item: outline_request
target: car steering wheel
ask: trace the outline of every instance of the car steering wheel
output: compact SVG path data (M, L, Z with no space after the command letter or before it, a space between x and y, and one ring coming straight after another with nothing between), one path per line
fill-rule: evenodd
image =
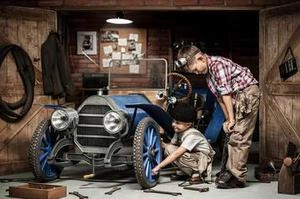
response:
M178 73L172 72L167 75L168 83L168 87L167 96L169 100L169 102L172 97L176 99L175 102L182 102L188 100L192 94L192 86L189 80L183 75Z

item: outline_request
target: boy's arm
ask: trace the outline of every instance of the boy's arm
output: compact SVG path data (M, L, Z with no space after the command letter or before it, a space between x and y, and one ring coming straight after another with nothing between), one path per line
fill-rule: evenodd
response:
M219 98L218 96L217 100L224 114L226 122L228 119L228 113L225 105L222 99L223 98Z
M228 115L227 115L226 119L228 124L227 125L228 131L231 132L233 131L232 128L235 124L235 121L233 109L232 97L229 95L224 95L221 97Z
M157 175L158 171L162 169L164 167L173 162L178 158L184 154L187 150L188 149L184 149L186 148L179 146L181 147L179 147L172 153L168 156L159 164L154 168L153 167L152 174L153 175Z

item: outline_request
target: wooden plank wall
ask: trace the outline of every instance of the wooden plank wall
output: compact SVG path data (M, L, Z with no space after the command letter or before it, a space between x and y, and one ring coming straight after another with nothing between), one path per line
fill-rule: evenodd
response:
M43 95L42 84L42 80L40 55L41 45L46 39L51 30L56 30L56 12L39 9L24 8L18 7L0 7L0 43L9 43L21 46L28 54L30 56L35 68L36 76L34 101L31 109L21 121L16 123L8 123L0 119L0 175L24 171L28 169L27 153L33 132L40 121L49 115L51 111L42 108L41 104L46 104L55 103L51 98ZM24 93L24 89L14 61L9 54L1 65L0 72L0 77L1 81L0 88L1 97L6 101L13 102L18 101Z
M288 142L291 141L300 146L300 72L299 72L285 81L281 81L278 67L281 63L288 46L291 46L297 59L299 71L300 57L300 2L293 4L262 11L260 15L260 87L263 94L261 102L260 115L260 163L264 164L269 161L273 161L281 166L282 160L285 156Z

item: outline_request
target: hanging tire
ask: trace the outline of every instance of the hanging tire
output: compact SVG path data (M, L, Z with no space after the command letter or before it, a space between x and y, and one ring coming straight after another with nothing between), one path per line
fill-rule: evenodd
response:
M31 166L32 170L33 173L37 180L44 182L46 182L54 180L58 178L59 177L62 170L63 169L55 167L52 165L48 164L48 158L56 142L57 136L54 129L51 125L50 119L44 119L39 125L36 129L33 135L30 146L29 151L29 162Z
M152 176L152 169L161 162L162 158L162 152L159 132L158 127L155 121L151 117L146 117L140 121L136 129L134 138L133 149L133 163L136 176L138 182L142 188L150 188L156 185L158 181L159 175Z

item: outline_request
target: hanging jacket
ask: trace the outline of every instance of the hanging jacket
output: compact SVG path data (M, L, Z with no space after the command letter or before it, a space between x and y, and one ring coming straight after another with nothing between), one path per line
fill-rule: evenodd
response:
M64 94L71 94L74 88L74 85L71 76L70 70L65 56L64 49L59 40L59 35L55 32L50 32L46 41L42 44L41 51L42 70L43 78L43 87L45 95L51 95L55 97L57 96L61 97L66 95Z

